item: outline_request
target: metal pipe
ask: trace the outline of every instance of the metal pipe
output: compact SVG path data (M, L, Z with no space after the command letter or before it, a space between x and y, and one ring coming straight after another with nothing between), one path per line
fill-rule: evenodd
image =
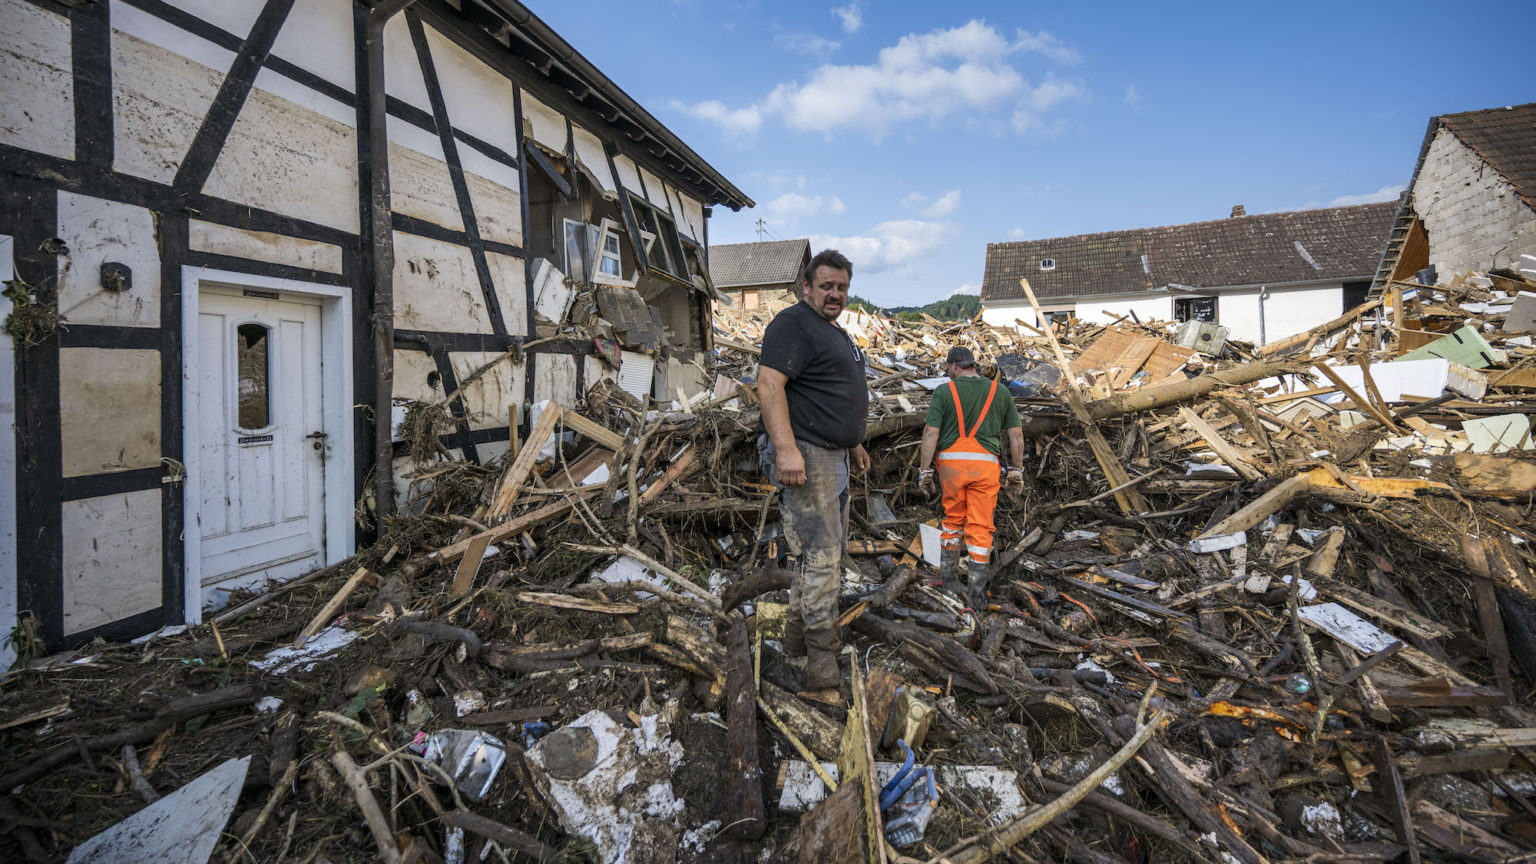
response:
M373 316L376 356L376 379L374 440L375 458L375 498L377 526L382 531L384 519L394 511L392 422L393 354L393 283L394 255L390 188L384 53L384 31L389 19L413 4L416 0L382 0L369 9L366 27L365 49L367 64L369 159L369 233L373 283Z
M1269 293L1267 285L1261 285L1258 294L1259 328L1259 346L1263 346L1267 340L1266 331L1266 316L1265 312L1266 302Z

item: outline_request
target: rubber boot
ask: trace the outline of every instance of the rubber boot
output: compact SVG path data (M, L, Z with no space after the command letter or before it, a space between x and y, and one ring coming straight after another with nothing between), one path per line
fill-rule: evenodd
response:
M978 614L986 608L988 597L988 587L990 579L989 564L967 559L969 591L969 607Z
M963 586L958 577L958 569L961 552L959 547L951 549L941 549L941 557L939 572L943 590L957 598L965 598L965 593Z
M824 628L806 630L804 636L807 652L807 667L806 690L813 691L839 688L842 678L838 664L838 657L841 647L839 635L835 626L828 626Z

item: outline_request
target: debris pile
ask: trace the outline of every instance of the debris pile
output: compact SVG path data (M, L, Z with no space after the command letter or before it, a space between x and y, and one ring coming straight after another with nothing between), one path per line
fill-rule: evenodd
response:
M730 312L718 323L713 393L651 408L602 383L579 406L541 405L504 466L426 460L382 539L347 562L231 603L198 627L33 659L6 677L0 697L0 852L8 861L58 860L129 817L164 827L153 802L179 795L178 820L223 831L177 860L338 861L1212 861L1524 861L1536 859L1535 579L1532 575L1536 284L1508 273L1467 274L1437 286L1403 284L1313 331L1257 348L1206 325L1135 321L1008 329L847 313L842 320L870 361L872 470L856 483L842 600L848 692L833 705L802 694L803 672L780 651L787 584L775 497L756 465L755 355L764 319ZM932 584L938 506L917 493L917 438L941 357L961 343L1014 391L1030 448L1024 497L1000 504L991 604L973 613Z

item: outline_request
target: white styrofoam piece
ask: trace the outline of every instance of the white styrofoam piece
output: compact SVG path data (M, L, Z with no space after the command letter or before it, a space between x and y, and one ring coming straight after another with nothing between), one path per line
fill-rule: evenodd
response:
M932 391L948 383L951 380L945 376L931 378L917 379L915 383L927 390Z
M1442 358L1427 359L1374 364L1370 366L1371 377L1383 400L1390 402L1402 401L1404 395L1437 397L1446 389L1449 361ZM1333 371L1363 398L1368 398L1363 372L1359 365L1333 367ZM1318 399L1331 404L1347 398L1342 391L1318 395Z
M1208 553L1226 550L1247 544L1247 538L1245 530L1231 533L1218 535L1191 540L1188 545L1189 551L1197 553Z
M338 626L330 626L311 637L300 647L294 648L290 645L285 645L268 653L265 658L251 662L251 666L274 675L280 675L293 671L309 671L322 659L338 651L358 638L358 632Z
M1500 453L1520 449L1525 450L1536 449L1531 433L1531 416L1519 412L1491 417L1463 420L1463 429L1474 453Z
M619 583L634 580L655 581L652 572L637 560L625 556L617 559L602 570L592 572L592 578L599 581L611 583ZM648 592L636 591L635 598L644 602L656 596Z
M920 538L922 544L924 561L935 568L939 567L941 552L941 532L939 528L924 523L919 525Z
M1364 655L1374 654L1399 641L1384 631L1337 603L1326 603L1312 606L1301 607L1298 612L1300 618Z
M67 864L202 864L208 861L239 798L251 757L229 760L206 772L187 784L77 846L68 857Z

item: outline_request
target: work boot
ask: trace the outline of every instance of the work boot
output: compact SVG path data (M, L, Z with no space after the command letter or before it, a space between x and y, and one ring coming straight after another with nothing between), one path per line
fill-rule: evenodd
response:
M834 624L823 628L807 629L804 634L804 640L807 651L807 665L806 690L813 691L839 688L842 678L838 663L838 657L841 647L838 631Z
M969 605L971 609L979 614L986 609L988 597L988 587L990 579L989 564L969 559L967 561L969 590Z
M785 655L789 658L803 657L806 653L805 631L803 619L793 608L787 612L783 638L782 642Z
M961 551L958 547L951 549L942 549L939 569L939 573L943 590L957 598L964 598L965 594L962 584L958 577L958 568Z

